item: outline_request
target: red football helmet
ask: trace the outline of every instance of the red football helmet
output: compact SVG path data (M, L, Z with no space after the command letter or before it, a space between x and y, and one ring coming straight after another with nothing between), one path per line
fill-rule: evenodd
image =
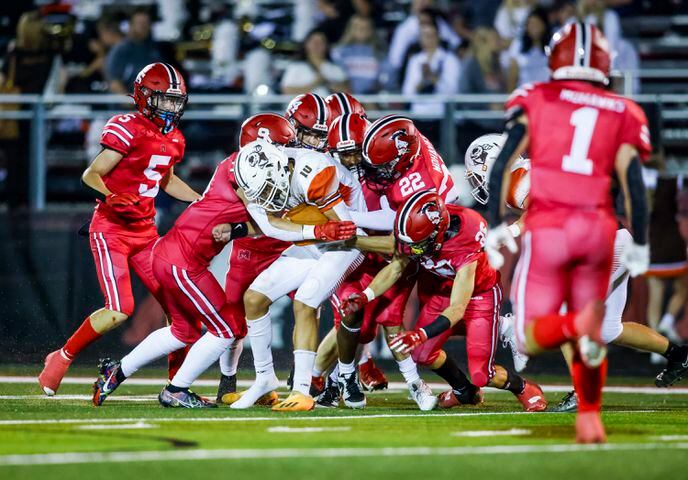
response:
M332 153L340 153L354 151L361 151L366 130L370 124L362 115L353 113L346 113L334 119L330 126L328 133L328 150Z
M409 168L414 157L418 154L420 146L420 135L413 122L409 118L398 115L387 115L372 123L366 132L363 144L363 156L368 168L369 174L373 181L384 185L394 181Z
M582 80L598 82L606 85L609 81L611 59L608 41L601 31L594 25L579 22L567 24L554 34L546 50L549 57L549 66L554 80Z
M416 193L409 197L397 211L394 228L395 237L397 241L397 250L407 256L416 257L424 255L431 255L440 249L444 240L444 236L450 222L450 216L441 197L433 190L425 190Z
M331 121L346 113L358 114L364 118L367 118L365 110L360 102L353 96L345 92L337 92L326 97L325 101L329 110L329 117Z
M182 115L188 99L184 80L180 73L169 64L160 62L147 65L141 70L134 81L134 93L133 97L138 111L147 118L163 129L163 133L167 133L177 126Z
M288 146L292 144L296 141L296 133L290 122L286 120L283 116L273 113L259 113L245 120L241 126L239 142L240 148L257 139L262 139L276 145Z
M286 110L285 116L295 128L297 135L297 139L303 147L310 148L322 151L326 147L328 127L328 108L323 98L315 93L307 93L295 97L289 104Z

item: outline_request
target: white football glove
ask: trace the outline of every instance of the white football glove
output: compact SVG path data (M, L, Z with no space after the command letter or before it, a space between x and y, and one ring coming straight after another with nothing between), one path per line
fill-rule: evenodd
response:
M633 243L629 245L622 251L620 259L621 264L627 269L632 278L644 273L648 270L650 262L650 256L649 245L640 245Z
M489 264L496 269L500 269L504 263L504 257L499 250L504 246L512 253L516 253L518 251L518 247L514 239L514 237L508 226L504 222L498 226L489 230L486 236L485 245L485 250L487 254Z

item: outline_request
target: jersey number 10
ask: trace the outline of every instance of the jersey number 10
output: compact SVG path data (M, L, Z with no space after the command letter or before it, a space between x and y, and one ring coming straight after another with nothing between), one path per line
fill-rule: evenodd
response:
M563 156L562 167L562 171L585 175L592 175L593 169L593 162L588 157L589 150L599 112L596 108L584 107L574 111L571 115L570 119L570 123L574 128L573 140L569 154Z

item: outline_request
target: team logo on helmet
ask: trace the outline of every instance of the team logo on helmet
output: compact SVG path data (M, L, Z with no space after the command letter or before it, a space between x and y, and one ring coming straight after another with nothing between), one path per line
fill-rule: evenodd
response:
M441 220L441 216L439 210L435 209L435 204L427 204L423 210L424 214L433 225L438 225Z
M260 145L256 145L246 158L246 160L251 167L264 168L270 163L270 161L263 151L262 146Z
M287 111L288 115L292 115L297 111L299 107L303 102L304 101L300 100L295 99L288 105L288 109Z
M470 155L471 160L476 164L485 165L488 155L489 151L495 146L489 143L484 143L486 144L481 144L476 146L471 150Z
M408 152L408 142L401 140L401 136L407 135L406 129L401 129L394 132L391 137L395 141L395 146L398 152L398 156L402 156Z

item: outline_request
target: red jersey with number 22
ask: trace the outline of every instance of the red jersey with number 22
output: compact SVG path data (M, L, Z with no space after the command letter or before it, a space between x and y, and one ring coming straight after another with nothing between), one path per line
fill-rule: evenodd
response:
M529 132L529 155L531 162L531 181L527 220L534 214L557 208L590 210L601 208L611 213L611 202L610 187L617 152L622 144L630 144L638 150L641 160L646 160L651 152L650 137L645 114L636 103L588 82L576 81L552 81L545 83L526 85L514 91L507 103L507 110L522 108L527 116Z
M171 263L181 267L190 268L206 268L214 257L223 249L226 244L213 241L212 230L217 224L245 222L249 221L249 215L242 200L237 195L233 181L232 169L238 153L234 153L218 165L202 197L194 202L179 216L171 230L156 245L154 254L163 256Z
M155 214L155 198L159 191L159 183L174 165L183 158L185 147L185 139L181 132L176 128L164 136L154 123L139 113L131 113L112 117L106 124L101 135L101 146L118 152L124 156L117 165L107 174L103 176L103 181L110 191L116 194L131 193L139 195L139 203L124 207L111 207L103 202L97 201L94 223L101 216L110 221L131 228L152 225Z
M408 197L417 192L423 190L434 189L447 202L447 195L454 190L454 182L444 162L429 140L420 134L420 150L418 156L414 158L412 166L384 192L393 211L398 209Z
M457 272L464 266L476 261L477 265L474 286L474 294L484 292L493 288L500 281L500 274L488 264L486 253L484 251L485 237L487 233L487 223L481 215L474 210L460 206L449 204L447 208L452 219L451 225L459 225L458 232L447 231L441 250L433 255L421 256L421 266L427 270L444 279L450 280L446 283L449 292Z

